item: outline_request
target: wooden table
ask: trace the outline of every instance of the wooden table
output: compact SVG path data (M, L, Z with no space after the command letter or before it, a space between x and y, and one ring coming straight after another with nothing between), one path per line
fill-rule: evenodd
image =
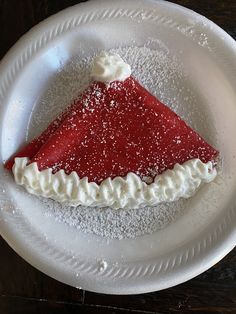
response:
M16 254L4 241L0 238L0 314L21 313L41 313L45 314L62 313L114 313L141 313L236 313L236 250L233 251L219 263L203 274L181 285L158 292L134 296L110 296L82 291L63 284L45 275L31 266ZM82 1L70 0L0 0L0 59L20 36L40 21L64 8ZM232 36L236 39L236 0L230 0L220 1L216 0L179 0L174 2L186 6L206 16L222 27Z

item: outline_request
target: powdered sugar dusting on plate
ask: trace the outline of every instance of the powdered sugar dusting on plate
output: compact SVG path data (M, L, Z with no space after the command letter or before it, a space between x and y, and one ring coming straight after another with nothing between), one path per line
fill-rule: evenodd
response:
M81 206L77 207L72 207L65 204L61 204L55 201L41 198L41 200L45 206L45 216L55 216L56 220L62 222L79 229L84 232L95 234L99 236L116 239L131 238L135 238L139 236L152 233L163 228L176 219L186 209L187 200L180 200L176 202L168 203L164 203L154 207L148 207L128 210L126 209L120 209L116 210L108 208L90 208Z

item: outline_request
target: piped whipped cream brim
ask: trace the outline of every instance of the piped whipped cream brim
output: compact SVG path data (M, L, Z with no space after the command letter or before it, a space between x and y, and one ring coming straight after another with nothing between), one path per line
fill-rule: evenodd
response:
M187 161L182 165L176 164L172 170L167 170L160 175L156 176L153 183L148 184L141 180L141 178L134 173L130 172L124 177L107 178L99 185L94 182L88 182L87 177L80 179L77 173L73 171L69 176L62 169L53 175L52 169L48 169L40 171L38 169L37 163L28 164L29 159L25 157L22 158L15 158L15 163L13 167L13 172L16 183L25 187L29 193L53 199L60 202L66 202L73 206L83 205L93 207L110 207L115 209L122 208L134 208L148 206L153 206L163 202L170 202L175 201L181 198L187 198L193 195L198 188L204 183L212 182L217 174L217 172L212 162L203 163L200 159L194 159Z

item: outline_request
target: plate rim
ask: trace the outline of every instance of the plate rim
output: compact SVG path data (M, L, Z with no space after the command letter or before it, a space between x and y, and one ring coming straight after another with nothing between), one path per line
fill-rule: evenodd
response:
M221 224L211 232L210 237L205 239L199 247L199 254L204 252L204 257L205 265L199 266L196 259L196 254L197 248L184 253L180 259L180 265L185 267L185 274L177 269L177 273L171 274L174 270L178 262L176 256L174 260L166 260L168 262L159 264L157 270L151 263L149 268L142 269L142 266L131 272L124 270L120 271L121 278L127 278L129 274L136 278L145 273L155 278L144 283L138 287L116 287L112 288L100 287L99 289L95 288L90 284L83 284L83 289L91 291L112 294L134 294L161 290L173 286L186 281L196 276L211 267L233 249L236 243L236 230L232 223L236 217L235 211L236 205L236 199ZM13 84L20 72L31 58L35 57L38 51L47 47L48 44L58 36L74 27L79 27L81 22L85 23L90 21L91 17L91 13L84 17L79 11L77 19L73 18L63 21L64 16L68 15L76 9L82 9L87 10L95 4L95 1L88 1L68 8L46 19L34 27L22 37L9 51L2 60L0 64L1 73L3 74L0 80L0 100L7 99L11 85ZM0 234L16 252L32 265L50 276L67 284L71 284L70 278L66 279L66 273L64 274L62 270L55 270L55 263L50 265L46 265L44 260L40 260L36 261L32 253L23 251L25 242L17 243L15 238L15 234L7 223L0 219ZM140 0L139 3L175 8L187 14L211 24L211 31L220 34L225 37L225 43L233 45L234 54L236 51L236 44L232 37L211 21L195 12L179 5L164 1ZM161 21L170 27L176 27L176 22L171 22L168 18ZM106 0L102 1L108 5L107 11L109 15L109 5L117 5L116 1ZM121 0L118 6L131 4L132 0L126 1ZM35 33L35 39L30 44L26 45L26 41ZM158 282L159 275L163 270L166 277ZM120 17L117 9L113 11L113 18ZM119 273L115 269L110 275L117 277ZM41 35L43 29L47 29L52 28L48 33ZM18 54L24 46L24 53L17 57ZM95 265L92 266L91 273L98 274L94 269ZM55 28L54 21L62 20ZM12 224L16 223L17 216L15 214ZM0 202L4 202L4 196L0 195ZM223 232L225 238L218 239ZM132 11L133 16L138 12ZM168 280L168 273L172 278ZM81 279L82 283L84 278L82 275ZM190 264L186 266L187 261ZM87 274L85 270L84 277ZM224 233L226 229L229 231ZM195 263L193 259L195 256ZM175 277L174 281L172 277Z

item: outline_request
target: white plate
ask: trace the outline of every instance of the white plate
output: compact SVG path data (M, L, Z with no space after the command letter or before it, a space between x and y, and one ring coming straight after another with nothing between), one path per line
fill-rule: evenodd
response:
M203 272L216 263L234 247L236 242L235 213L236 173L236 147L235 143L236 125L236 96L235 92L236 70L236 45L233 39L211 21L189 10L165 1L89 1L67 9L41 23L24 36L9 52L1 63L0 93L1 107L1 161L6 159L25 141L33 107L33 115L59 68L63 68L75 56L89 55L97 50L136 45L143 46L151 38L153 42L161 43L178 62L185 72L187 79L179 83L183 90L193 94L199 106L198 111L207 118L208 123L193 121L199 132L220 150L223 162L222 172L217 181L209 185L189 201L189 206L183 215L163 229L151 235L141 236L135 239L109 240L93 235L83 233L72 227L58 222L53 217L45 217L39 202L16 187L11 176L1 168L1 197L0 226L1 234L16 252L33 265L50 276L70 285L92 291L117 294L125 294L140 293L163 289L183 282ZM184 117L188 118L188 109L180 108ZM162 49L160 44L153 49Z

